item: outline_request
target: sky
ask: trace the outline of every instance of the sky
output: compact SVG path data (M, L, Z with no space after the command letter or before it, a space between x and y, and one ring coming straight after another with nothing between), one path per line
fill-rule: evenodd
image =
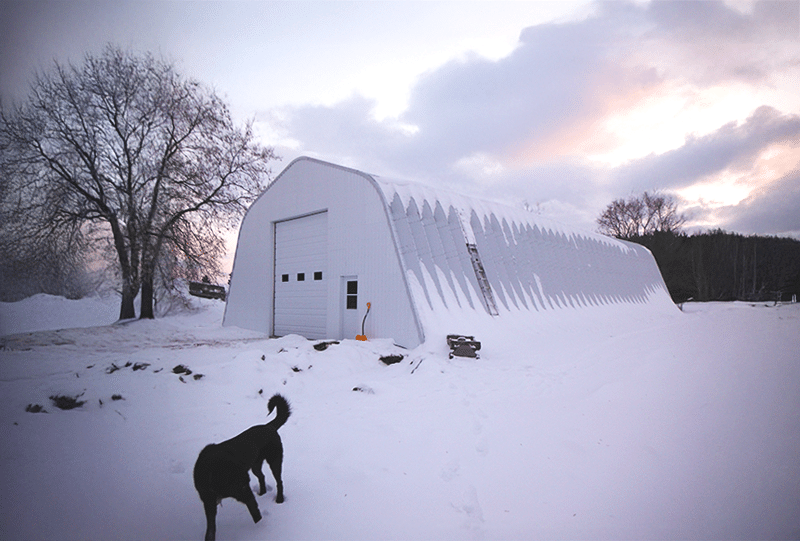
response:
M741 233L800 237L800 1L505 2L339 2L203 2L0 1L0 94L4 107L24 99L34 73L52 68L53 62L80 64L86 53L99 53L108 42L136 51L149 51L175 64L183 74L209 85L227 101L238 123L253 120L258 137L283 158L272 167L276 175L297 156L311 156L382 176L413 179L475 196L502 201L579 228L597 230L596 218L612 200L656 190L675 198L691 232L715 228Z

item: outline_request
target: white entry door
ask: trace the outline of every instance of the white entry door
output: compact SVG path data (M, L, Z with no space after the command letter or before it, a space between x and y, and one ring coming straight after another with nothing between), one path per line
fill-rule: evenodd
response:
M358 280L358 276L341 276L340 281L340 303L341 339L355 339L357 335L361 335L361 320L359 316L365 314L359 314L359 303Z
M310 339L326 338L327 316L327 211L285 221L277 222L275 226L275 262L273 334L280 337L289 334L298 334Z

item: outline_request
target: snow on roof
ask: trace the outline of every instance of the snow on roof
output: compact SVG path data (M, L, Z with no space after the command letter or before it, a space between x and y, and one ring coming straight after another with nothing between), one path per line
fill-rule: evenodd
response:
M396 240L417 306L482 309L495 316L510 311L540 311L571 307L595 306L619 303L646 304L656 298L671 302L661 275L650 252L643 247L590 232L580 231L542 218L524 210L472 198L408 181L401 181L370 175L384 195Z

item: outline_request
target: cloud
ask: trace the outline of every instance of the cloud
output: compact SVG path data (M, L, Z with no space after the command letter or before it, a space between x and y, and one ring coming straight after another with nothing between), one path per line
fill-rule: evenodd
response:
M621 99L658 82L655 72L647 66L624 66L614 61L618 29L588 20L570 23L541 25L525 29L521 34L518 46L508 57L493 61L475 55L449 62L421 76L410 93L407 110L398 119L403 126L414 126L414 132L399 140L394 136L396 130L381 130L372 120L365 99L353 98L330 107L299 107L292 110L292 131L302 134L298 139L342 151L345 146L348 154L378 151L407 163L422 163L429 169L446 175L456 162L480 152L511 158L519 158L538 146L545 146L554 135L572 131L575 127L597 119L607 112L609 102ZM366 137L372 142L377 130L389 137L386 145L359 147ZM338 122L351 131L347 139L326 128L332 122ZM359 119L348 116L357 114L363 117Z
M742 122L747 110L731 110L729 118L698 135L687 122L683 145L638 159L614 168L588 161L588 152L607 149L637 134L616 132L607 119L646 104L652 111L672 91L697 97L695 103L708 99L703 91L731 83L759 89L787 80L786 73L800 73L800 2L756 2L749 11L734 10L721 2L597 3L593 14L583 20L538 25L522 30L516 50L502 59L492 60L473 55L453 60L420 76L411 90L407 109L397 118L375 120L373 101L356 95L333 106L296 107L284 109L285 128L302 151L377 173L425 179L534 203L551 202L552 207L576 209L574 218L583 224L613 198L652 189L678 190L728 171L746 172L766 149L785 141L796 141L800 133L800 118L771 106L758 107ZM746 214L764 216L760 209L777 185L759 182L743 205L716 214L730 224L748 225ZM785 219L780 223L770 220L775 231L786 231L792 220ZM642 128L658 134L657 119Z
M647 18L656 25L646 37L651 45L658 49L661 62L657 62L669 76L678 75L703 85L735 80L757 83L767 78L779 67L795 63L797 59L797 42L800 31L800 2L783 0L753 2L749 13L742 13L721 2L710 1L694 2L659 1L650 2L646 9Z
M800 238L800 173L800 169L795 169L775 182L757 190L738 205L726 207L720 210L718 217L721 227L727 230L750 234L788 235Z
M702 179L729 169L749 168L759 153L772 144L800 140L800 117L793 115L785 115L771 107L761 106L742 124L732 122L723 126L717 131L702 137L689 137L682 147L659 155L652 155L618 168L613 175L613 183L626 191L641 191L649 189L670 189L686 187Z
M333 106L309 106L286 108L280 115L284 129L299 138L305 147L343 156L349 156L358 153L368 156L385 153L384 147L390 147L401 143L387 123L375 121L370 112L375 106L375 101L356 95Z
M419 127L417 146L420 150L435 148L440 160L451 163L462 157L478 152L494 154L513 161L530 161L530 155L540 156L539 147L546 146L550 140L594 121L607 112L608 103L658 83L655 72L647 67L621 65L613 61L613 31L590 21L576 23L541 25L523 30L517 49L510 55L498 61L491 61L475 57L449 63L421 78L411 94L408 111L402 117L405 122Z
M724 2L714 1L681 3L668 0L657 0L648 4L646 10L649 18L656 23L659 32L674 40L687 45L699 42L729 42L733 41L767 43L779 39L796 40L798 31L797 25L800 20L800 5L797 1L773 0L751 2L748 9L744 11L737 10Z

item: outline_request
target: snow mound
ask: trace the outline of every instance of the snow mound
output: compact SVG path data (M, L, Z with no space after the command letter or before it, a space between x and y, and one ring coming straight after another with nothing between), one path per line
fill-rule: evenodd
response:
M295 334L274 340L252 331L220 326L221 309L212 303L197 312L150 321L9 335L0 339L0 479L0 539L199 539L204 531L203 509L192 483L193 462L204 445L229 438L250 426L268 421L267 399L277 391L292 403L293 414L283 428L285 504L274 504L274 489L257 499L266 519L254 525L244 505L226 499L216 520L220 537L234 539L712 539L796 538L800 528L800 462L796 459L800 443L800 305L772 306L738 304L686 305L677 315L633 318L622 308L601 322L573 310L539 328L485 329L481 359L447 358L446 345L430 342L408 351L386 341L309 341ZM39 322L56 301L41 296L28 302L28 313ZM70 410L59 410L50 396L77 398L85 404ZM389 356L402 358L389 366L380 359Z
M63 297L44 294L38 294L14 303L0 303L0 335L68 328L84 328L113 323L119 318L120 301L118 296L91 297L78 300L70 300Z

